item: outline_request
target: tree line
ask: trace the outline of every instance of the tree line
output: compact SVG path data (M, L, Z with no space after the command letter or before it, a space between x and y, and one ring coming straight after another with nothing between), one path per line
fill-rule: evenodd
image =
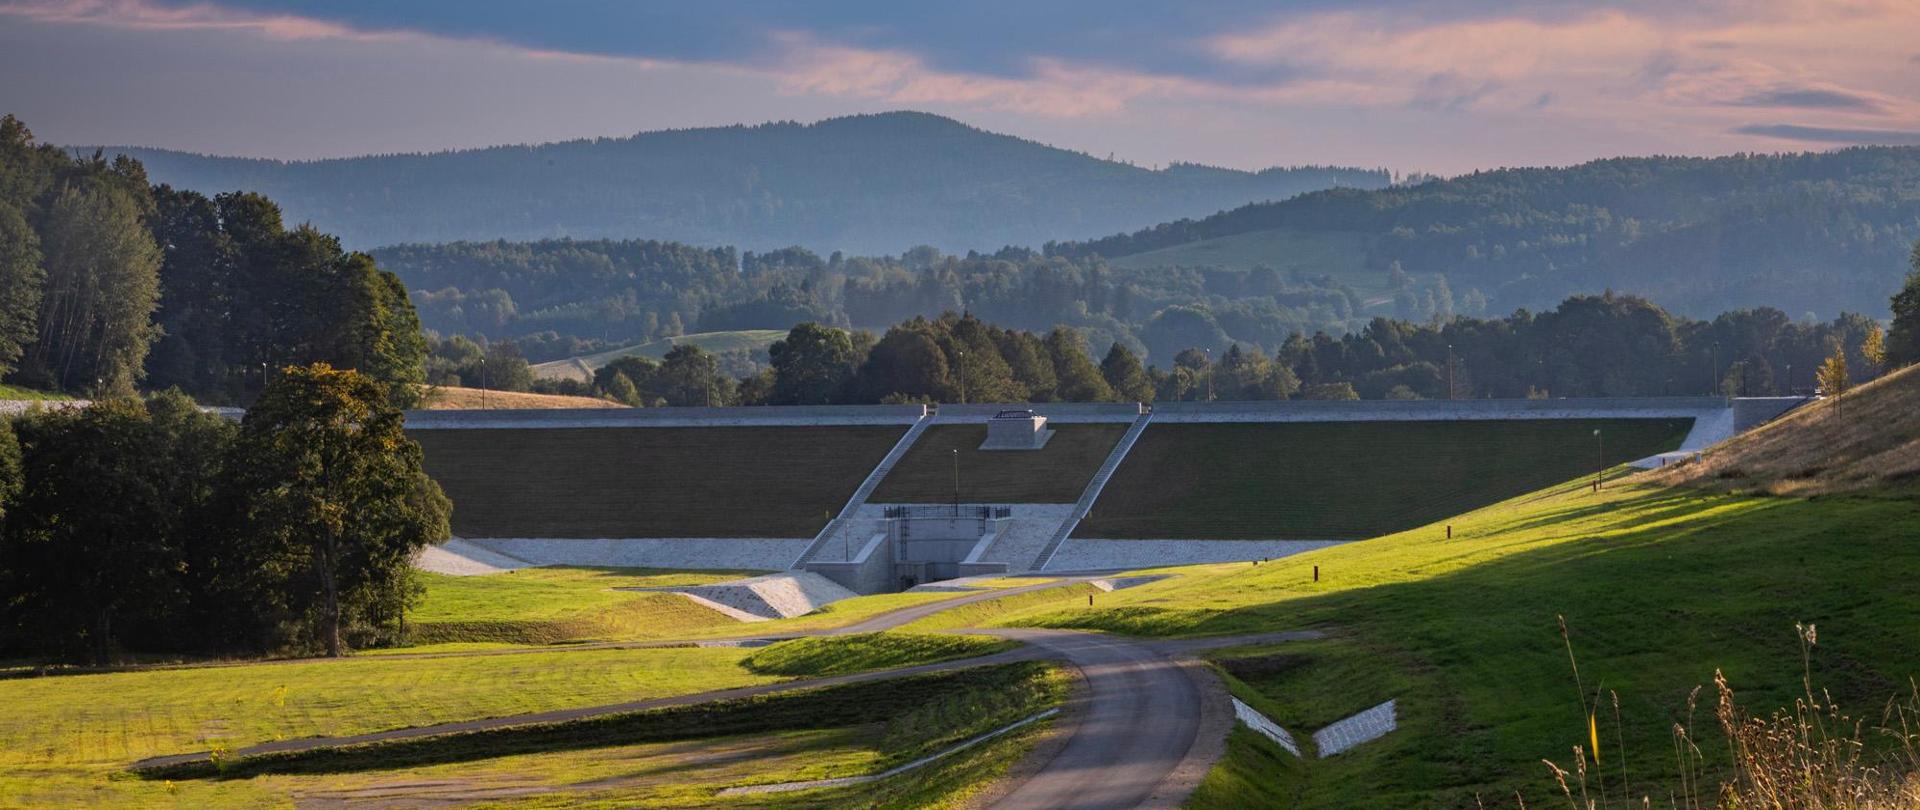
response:
M1170 364L1148 364L1123 342L1112 341L1096 363L1081 332L1064 327L1034 333L991 324L971 312L905 320L879 335L816 323L800 323L769 349L766 367L748 375L729 374L719 358L692 345L677 346L662 360L627 356L598 369L591 383L539 381L532 387L562 393L597 395L634 406L867 404L913 402L1069 402L1324 399L1441 399L1652 396L1673 395L1764 396L1831 390L1920 359L1920 244L1915 244L1908 281L1892 300L1892 330L1865 315L1845 314L1829 322L1795 321L1777 309L1737 310L1703 321L1674 315L1642 297L1609 293L1568 298L1553 310L1483 319L1460 317L1421 323L1379 317L1348 335L1291 334L1275 352L1193 331L1196 342L1174 353Z
M286 228L277 204L255 193L202 194L149 184L143 165L127 157L75 156L36 141L23 123L8 115L0 120L0 377L30 387L105 396L176 387L205 403L242 403L256 396L277 366L321 362L359 370L384 383L396 404L412 404L423 376L424 339L409 296L397 277L380 269L368 255L343 250L338 240L307 225Z
M416 550L447 538L450 504L422 468L420 448L402 433L402 414L391 402L387 385L367 375L319 364L280 369L241 423L202 410L178 391L97 401L86 407L39 410L0 424L0 656L39 656L106 664L128 653L340 653L350 647L389 643L399 639L405 610L418 594L409 563Z

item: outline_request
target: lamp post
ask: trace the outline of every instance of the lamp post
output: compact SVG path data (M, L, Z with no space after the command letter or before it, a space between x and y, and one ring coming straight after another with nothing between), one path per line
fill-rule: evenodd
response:
M1454 368L1455 363L1453 346L1450 342L1447 346L1447 371L1448 398L1450 401L1457 399L1457 390L1455 385Z
M481 402L482 410L488 409L487 394L488 383L487 376L486 358L483 356L479 359L479 363L481 374Z
M958 516L960 501L960 470L958 452L958 448L951 450L953 466L953 473L954 491L953 500L955 515Z
M1596 473L1594 483L1594 492L1600 492L1605 467L1604 462L1604 442L1601 428L1595 428L1592 433L1596 441Z
M1207 382L1208 386L1207 401L1210 402L1214 401L1215 396L1214 381L1215 368L1212 357L1212 348L1206 348L1205 351L1207 358Z
M960 387L960 400L963 404L967 402L966 385L966 363L965 359L966 355L964 351L955 351L959 366L956 371ZM956 466L957 464L957 449L956 452Z

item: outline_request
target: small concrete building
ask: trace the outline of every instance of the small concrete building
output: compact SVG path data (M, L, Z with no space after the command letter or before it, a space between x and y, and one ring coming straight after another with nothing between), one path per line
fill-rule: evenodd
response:
M1036 450L1043 447L1054 432L1046 427L1047 418L1029 410L1002 410L988 421L987 437L979 450Z

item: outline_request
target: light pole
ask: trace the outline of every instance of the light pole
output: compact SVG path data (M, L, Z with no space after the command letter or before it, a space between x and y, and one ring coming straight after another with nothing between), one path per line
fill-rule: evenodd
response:
M479 360L479 364L481 373L481 404L483 410L488 409L487 396L487 389L488 385L487 374L486 359L483 355Z
M1450 342L1447 346L1447 371L1448 398L1450 401L1457 399L1454 372L1454 367L1455 363L1453 346Z
M960 403L967 403L966 385L966 364L964 351L956 351L956 354L959 366L956 371L960 387Z
M1594 482L1594 492L1600 492L1605 467L1604 462L1604 442L1601 429L1595 428L1592 433L1596 441L1596 474Z
M1208 347L1205 351L1207 358L1207 382L1208 386L1207 401L1211 403L1215 399L1214 381L1215 367L1212 358L1212 349Z
M953 500L955 515L958 516L960 501L960 469L959 464L958 449L956 448L951 451L953 464L953 474L954 490Z

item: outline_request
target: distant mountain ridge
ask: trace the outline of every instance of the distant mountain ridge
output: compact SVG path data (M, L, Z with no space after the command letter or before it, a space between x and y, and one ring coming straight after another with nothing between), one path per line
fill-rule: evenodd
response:
M1569 294L1613 289L1646 296L1677 312L1704 318L1728 309L1770 306L1826 319L1847 310L1883 317L1920 229L1920 147L1857 147L1828 152L1692 157L1614 158L1561 168L1502 169L1377 190L1327 190L1087 241L1048 243L1045 252L1081 261L1098 256L1127 269L1207 267L1243 270L1263 266L1327 275L1366 293L1400 297L1399 315L1411 315L1408 300L1442 274L1451 290L1481 290L1495 311L1549 307Z
M923 243L951 252L1090 237L1337 186L1380 188L1390 181L1386 171L1323 167L1277 168L1251 172L1182 163L1155 171L992 132L928 113L898 112L820 120L646 132L627 137L417 154L384 155L294 162L213 156L139 147L103 147L141 160L153 181L210 193L258 190L279 202L291 222L309 221L355 248L465 240L642 238L760 250L799 244L819 252L893 254Z

